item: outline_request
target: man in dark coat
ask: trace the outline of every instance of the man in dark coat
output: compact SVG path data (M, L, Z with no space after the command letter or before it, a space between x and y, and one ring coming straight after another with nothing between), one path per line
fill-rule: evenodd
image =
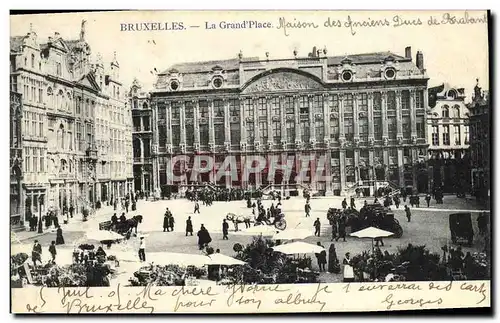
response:
M55 241L52 241L50 246L49 247L49 253L50 253L52 257L52 261L55 262L57 252L56 249L56 245Z
M192 237L193 235L193 227L190 215L186 221L186 235L187 237L189 232Z
M71 204L69 208L69 213L71 218L73 218L74 208L75 207Z
M129 201L127 198L125 201L125 208L127 213L128 213L129 205Z
M225 218L223 221L222 228L223 236L223 240L228 240L228 233L229 225L226 220Z
M405 212L408 222L411 222L411 213L410 209L406 204L405 207Z
M165 230L169 231L169 214L167 213L164 214L163 225L163 232L165 232Z
M120 217L120 221L122 224L126 222L127 219L126 218L125 213L122 213Z
M202 223L200 230L199 230L197 234L198 238L198 245L200 250L201 250L209 244L212 240L209 233Z
M65 244L65 243L62 233L62 229L60 226L57 228L56 235L56 245L60 245Z
M317 218L314 223L315 231L315 236L318 236L319 238L320 234L321 224L319 218Z
M350 207L353 209L357 208L356 207L355 205L355 201L354 197L351 197L350 200Z
M431 196L428 192L425 197L426 203L427 203L427 207L428 207L430 206Z
M39 261L41 266L42 264L41 256L42 254L42 248L37 239L36 241L35 239L32 251L32 257L33 265L36 266L36 262Z
M194 211L193 213L196 214L196 213L200 214L200 207L198 202L196 201L195 200Z
M327 261L326 256L326 252L327 251L323 250L319 253L316 253L315 255L317 259L318 265L320 272L326 271L326 265ZM319 241L318 243L317 241L317 245L324 248Z
M170 231L174 231L174 227L175 221L173 216L170 212L169 219L169 225Z
M305 207L305 215L306 217L310 217L310 213L311 207L309 203L310 202L306 202Z
M339 218L338 227L339 234L335 240L336 241L337 241L341 238L343 238L344 243L346 240L346 225L345 221L346 221L344 217Z

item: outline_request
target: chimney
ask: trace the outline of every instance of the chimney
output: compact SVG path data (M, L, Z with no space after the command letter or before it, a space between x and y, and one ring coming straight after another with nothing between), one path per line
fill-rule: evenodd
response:
M422 72L424 71L424 62L423 53L421 51L417 51L416 60L416 65L418 69Z
M405 58L411 59L412 58L411 47L409 46L405 48Z
M316 57L317 55L317 48L315 45L312 50L311 57Z

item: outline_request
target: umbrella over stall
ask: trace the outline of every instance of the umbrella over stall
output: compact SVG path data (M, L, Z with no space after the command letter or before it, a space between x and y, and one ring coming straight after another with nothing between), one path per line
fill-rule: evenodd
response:
M371 238L372 240L372 252L374 248L373 242L375 238L377 238L388 237L394 234L394 233L376 228L377 227L370 227L363 229L350 234L350 236L361 238Z
M215 253L208 256L208 260L206 264L209 265L221 265L225 266L240 265L245 265L246 263L245 262L229 256L224 255L219 253Z
M284 244L274 247L273 246L273 251L291 255L292 254L302 254L319 253L325 249L321 246L315 245L309 243L301 242L294 242L290 243Z

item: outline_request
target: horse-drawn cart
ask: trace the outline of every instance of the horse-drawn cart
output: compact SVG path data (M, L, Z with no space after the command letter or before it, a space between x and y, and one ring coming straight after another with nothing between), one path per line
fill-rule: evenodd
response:
M469 245L473 245L473 238L474 234L473 230L471 217L471 213L455 213L449 215L449 220L451 235L451 239L454 244L459 243L466 243Z

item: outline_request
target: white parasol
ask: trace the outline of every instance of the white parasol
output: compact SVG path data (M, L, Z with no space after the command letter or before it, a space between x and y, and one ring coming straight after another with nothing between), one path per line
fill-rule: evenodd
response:
M377 227L369 227L364 229L363 229L350 234L350 236L352 236L360 238L371 238L372 240L372 252L374 247L373 244L373 240L376 238L387 237L393 235L394 233L376 228Z
M291 243L285 244L274 247L273 246L273 251L278 252L280 252L286 254L300 254L319 253L325 249L321 246L315 245L309 243L301 242L293 242Z
M304 229L287 229L289 230L280 231L274 234L273 239L276 240L289 240L304 239L312 235L310 230Z
M156 265L173 265L173 264L181 266L196 266L201 267L205 265L209 261L208 257L204 255L194 254L172 253L166 252L159 252L147 253L146 251L146 259L148 263L153 263Z
M233 234L242 235L257 235L268 236L272 236L279 230L274 227L275 226L261 225L256 225L258 226L253 226L249 228L247 228L237 232L233 232Z
M247 264L243 261L234 258L229 256L224 255L219 253L215 253L208 256L208 260L207 265L224 265L228 266L235 265L244 265Z

